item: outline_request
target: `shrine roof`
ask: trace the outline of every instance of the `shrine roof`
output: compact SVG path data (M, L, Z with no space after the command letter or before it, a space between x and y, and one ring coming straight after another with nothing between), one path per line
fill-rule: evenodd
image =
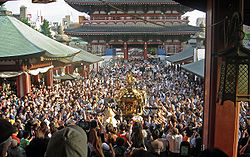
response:
M105 2L113 4L142 4L140 3L147 4L178 4L178 3L171 0L124 0L126 1L122 0L104 0ZM66 0L64 1L70 4L74 4L89 5L105 5L102 1L98 0Z
M199 60L199 61L188 64L182 65L181 67L186 70L199 76L203 78L204 78L204 64L205 60L203 59L201 60Z
M88 52L84 50L80 50L82 51L75 56L67 58L66 59L73 63L82 62L89 64L91 64L99 62L103 60L104 59L100 57Z
M194 47L189 47L191 48L188 48L181 52L175 54L171 56L166 58L166 60L172 63L177 63L188 59L193 57L194 53Z
M67 57L72 56L80 52L80 50L67 46L52 39L40 33L22 22L11 16L4 15L0 15L0 40L1 38L0 47L0 59L11 59L28 58L32 56L35 57L42 56L49 57L53 58L54 57L62 58L60 57Z
M143 26L133 25L135 26L129 25L83 25L76 28L69 29L65 30L66 33L70 35L110 35L129 34L134 34L138 35L139 34L168 35L172 35L189 34L193 34L199 31L201 29L198 27L188 25L184 25L168 26L165 27L161 26Z

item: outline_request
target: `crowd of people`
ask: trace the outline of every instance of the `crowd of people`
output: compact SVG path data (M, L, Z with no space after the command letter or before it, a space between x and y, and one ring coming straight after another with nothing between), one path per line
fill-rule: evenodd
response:
M10 157L20 157L81 156L95 157L96 156L106 157L141 156L198 156L202 151L202 131L204 99L204 85L202 80L172 65L167 65L157 61L150 61L132 60L128 62L115 62L96 71L89 72L87 77L75 80L65 81L53 85L53 87L46 87L44 84L32 85L32 92L21 98L12 93L7 93L2 90L0 94L0 124L0 152L5 150ZM145 106L147 106L140 118L136 119L124 119L119 115L116 102L115 97L125 85L125 79L128 72L132 72L134 77L138 80L135 84L136 88L141 89L146 89L147 97ZM248 113L248 103L241 103L240 128L239 155L244 155L249 153L249 126L247 117ZM106 111L110 108L116 115L117 124L108 123ZM8 143L8 148L3 146Z

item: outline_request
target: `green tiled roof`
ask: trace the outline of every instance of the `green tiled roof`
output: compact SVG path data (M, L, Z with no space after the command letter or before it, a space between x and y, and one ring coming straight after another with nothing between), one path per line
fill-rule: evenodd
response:
M35 55L42 55L46 57L67 57L72 56L78 53L80 50L67 46L52 39L42 34L23 23L12 16L0 15L0 41L1 39L0 46L0 59L18 57L18 58L23 57L29 57Z
M77 56L67 58L65 58L71 62L75 63L76 62L84 62L89 64L96 63L103 60L104 59L100 57L95 55L83 50L81 50L81 52L76 55Z
M192 57L193 57L194 53L194 47L191 47L181 52L175 54L171 56L166 58L166 60L172 63L175 63L183 61Z
M188 64L182 65L182 68L201 77L204 78L204 64L205 60L203 59L201 60L199 60L199 61Z
M57 77L54 77L54 79L63 80L72 80L77 79L77 77L73 75L69 74L65 74L65 75Z

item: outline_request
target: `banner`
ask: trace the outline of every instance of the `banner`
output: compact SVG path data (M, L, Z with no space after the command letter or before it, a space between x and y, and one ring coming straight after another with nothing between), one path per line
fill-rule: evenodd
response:
M7 78L16 77L23 74L23 73L27 73L26 72L31 75L38 75L40 73L45 73L50 69L54 67L53 64L52 66L44 67L43 68L39 68L32 70L25 71L13 72L0 72L0 78Z

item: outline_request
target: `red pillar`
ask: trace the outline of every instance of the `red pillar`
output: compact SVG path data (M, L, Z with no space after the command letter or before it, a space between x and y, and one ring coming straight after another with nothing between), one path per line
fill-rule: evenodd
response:
M90 43L88 43L88 52L92 53L92 44Z
M2 78L0 78L0 90L2 90Z
M31 92L31 79L29 74L27 73L23 73L23 74L16 77L17 87L17 95L18 97L22 97L26 95L26 94Z
M85 77L86 76L85 73L85 65L83 63L82 68L82 76Z
M183 42L180 42L180 52L184 51L183 50Z
M127 48L127 44L128 43L124 42L124 60L128 60L128 53Z
M108 50L109 48L109 43L106 43L105 46L106 49L105 48L104 56L106 53L107 48Z
M66 65L65 68L65 74L70 74L70 69L68 65Z
M34 76L34 81L35 83L40 82L40 74Z
M147 42L145 42L144 45L144 60L147 60Z
M96 63L97 68L96 70L98 73L99 70L98 63Z
M106 43L106 49L109 49L109 43Z
M69 74L73 74L73 73L75 69L73 65L70 65L69 68Z
M90 65L87 65L87 75L89 78L90 66Z
M45 77L45 82L46 86L54 87L53 86L53 71L54 70L50 69L46 72Z

